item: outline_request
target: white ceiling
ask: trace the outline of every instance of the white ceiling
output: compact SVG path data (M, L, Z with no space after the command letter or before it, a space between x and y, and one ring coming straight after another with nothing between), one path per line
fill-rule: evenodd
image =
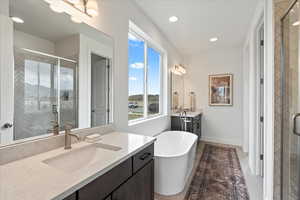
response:
M103 42L107 40L107 42L111 42L111 38L107 35L92 27L86 24L82 23L81 24L73 23L68 15L64 13L59 14L54 12L49 8L49 4L43 1L31 0L10 0L10 16L17 16L23 19L25 23L21 24L14 23L14 29L20 31L48 40L52 42L56 42L65 38L72 35L81 33L100 41Z
M229 47L242 46L246 37L256 6L260 0L135 0L141 9L146 13L182 54L194 54L200 51L205 51L216 48L221 49L225 49ZM175 15L180 19L177 23L171 23L168 21L169 17ZM209 39L213 37L217 37L220 39L215 43L210 43Z

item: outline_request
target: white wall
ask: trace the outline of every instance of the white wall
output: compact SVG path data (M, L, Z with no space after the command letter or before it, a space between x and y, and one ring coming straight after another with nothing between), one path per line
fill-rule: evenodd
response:
M9 15L9 0L1 0L0 13L1 14L7 16Z
M167 116L145 122L146 123L130 126L128 126L128 38L127 40L128 34L129 19L142 29L166 50L168 55L168 67L169 67L182 62L182 57L152 22L136 5L132 0L110 0L108 1L99 1L99 8L100 12L98 18L93 20L90 24L95 27L113 37L114 39L114 95L114 123L117 129L145 135L154 135L170 127L170 118Z
M242 135L243 131L242 118L243 118L242 111L242 91L243 87L242 74L242 48L228 48L221 50L215 50L192 55L186 57L186 63L188 67L188 72L185 78L185 87L186 97L188 97L188 93L192 91L196 92L196 104L198 109L203 109L203 120L202 122L203 140L238 145L242 145ZM208 76L211 74L223 74L226 73L233 73L233 106L219 107L213 107L209 106L208 99L209 90L208 87ZM187 98L184 102L189 102Z
M54 55L55 53L55 44L52 42L38 37L30 34L25 33L20 31L14 30L14 45L20 48L26 48L37 51Z
M79 43L80 38L79 35L72 35L65 38L64 38L59 41L55 42L55 55L66 58L72 59L73 58L74 60L74 56L77 56L78 58L79 50L80 41Z

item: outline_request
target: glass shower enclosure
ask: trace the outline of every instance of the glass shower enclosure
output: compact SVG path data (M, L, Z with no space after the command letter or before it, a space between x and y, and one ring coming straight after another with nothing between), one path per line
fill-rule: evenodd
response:
M281 182L281 199L286 200L300 200L300 124L300 86L299 43L300 35L299 1L297 0L292 5L286 14L282 19L282 67L281 71L282 87L282 133L281 138L282 142L281 147L282 151Z
M15 63L14 74L14 140L24 139L30 137L38 136L48 134L53 132L53 125L56 123L60 124L60 130L62 130L64 124L67 123L72 124L73 128L78 127L77 106L77 62L73 60L68 59L42 53L26 49L15 48L14 59Z

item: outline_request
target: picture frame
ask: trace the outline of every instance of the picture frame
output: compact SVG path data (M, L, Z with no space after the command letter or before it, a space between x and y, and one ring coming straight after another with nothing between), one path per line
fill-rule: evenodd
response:
M209 106L233 106L233 74L217 74L215 75L209 75Z

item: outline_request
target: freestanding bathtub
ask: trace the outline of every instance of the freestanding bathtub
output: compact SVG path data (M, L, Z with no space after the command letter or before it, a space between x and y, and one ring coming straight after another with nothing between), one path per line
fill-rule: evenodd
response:
M186 132L178 131L168 131L161 134L157 136L157 140L155 144L155 154L154 152L155 160L155 192L159 194L168 196L177 194L182 192L193 168L196 151L198 137L194 134Z

